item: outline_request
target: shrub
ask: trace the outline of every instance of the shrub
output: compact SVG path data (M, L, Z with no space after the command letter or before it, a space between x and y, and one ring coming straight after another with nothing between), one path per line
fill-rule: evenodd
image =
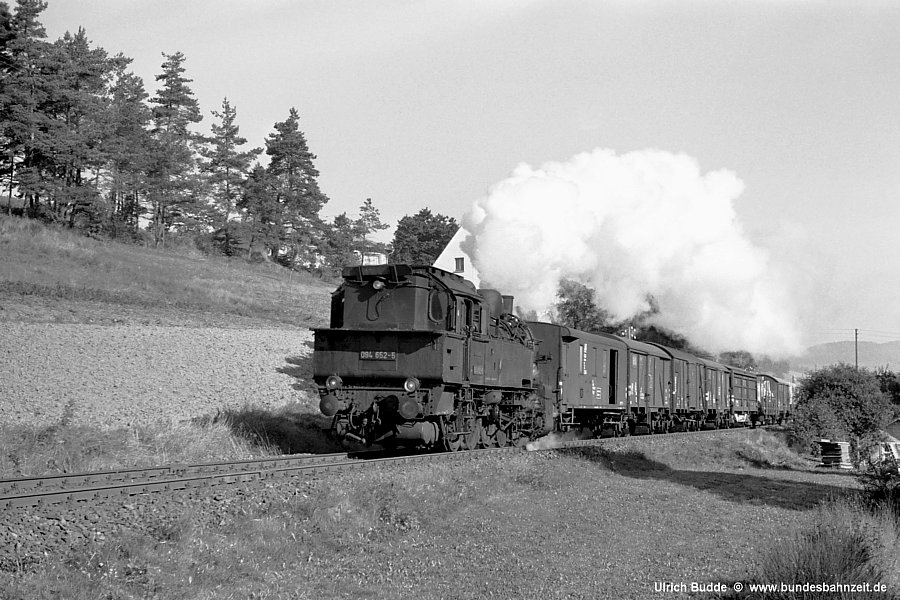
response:
M813 524L801 528L764 554L760 562L757 580L761 582L849 584L883 583L889 586L889 593L896 593L898 584L896 546L900 540L900 525L892 513L884 510L872 512L852 501L844 500L821 506ZM857 599L890 597L880 593L830 594L806 593L790 590L776 590L765 595L767 599L793 598L850 597Z
M856 452L860 453L875 441L878 431L893 417L895 410L887 394L883 393L878 377L869 369L857 369L845 363L812 371L799 384L795 409L796 441L800 446L810 448L815 440L820 438L839 439L850 442Z
M868 469L861 473L858 478L863 487L864 497L871 506L876 507L883 506L892 510L900 518L900 475L896 464L892 461L885 460L877 462L871 462Z
M833 407L835 400L830 398L820 397L813 397L798 405L794 412L794 425L791 435L791 444L797 447L802 451L817 455L820 449L817 440L824 439L847 440L850 436L844 424L836 413Z

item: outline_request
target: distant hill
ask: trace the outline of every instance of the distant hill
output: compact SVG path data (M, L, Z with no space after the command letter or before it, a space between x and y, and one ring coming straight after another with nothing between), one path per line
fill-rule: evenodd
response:
M855 363L855 354L854 341L843 341L810 346L802 356L791 358L790 361L792 370L803 371L836 364L842 362L851 365ZM900 370L900 341L884 343L864 342L858 343L859 366L873 368L886 367L893 371Z

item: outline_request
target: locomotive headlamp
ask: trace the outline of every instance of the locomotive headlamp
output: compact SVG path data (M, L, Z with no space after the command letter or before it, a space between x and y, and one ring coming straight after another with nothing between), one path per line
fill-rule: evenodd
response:
M325 383L326 389L333 390L341 388L343 384L342 379L336 375L332 375L327 378Z
M380 279L375 279L372 283L372 287L377 291L384 289L385 285L384 281Z
M404 382L403 386L404 390L408 393L413 393L419 389L420 383L418 379L414 377L408 377Z

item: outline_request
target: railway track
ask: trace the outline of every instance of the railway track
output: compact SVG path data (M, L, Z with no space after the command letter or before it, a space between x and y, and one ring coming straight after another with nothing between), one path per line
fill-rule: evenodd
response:
M514 447L490 448L458 452L449 452L390 455L378 451L313 455L291 456L189 465L170 465L147 468L135 468L85 473L9 479L0 480L0 508L12 508L50 505L172 491L265 480L279 477L309 475L363 468L377 464L461 459L488 454L608 445L629 440L647 443L676 436L693 436L742 431L746 429L733 429L702 432L661 434L643 436L559 441L547 438L528 444L526 448Z

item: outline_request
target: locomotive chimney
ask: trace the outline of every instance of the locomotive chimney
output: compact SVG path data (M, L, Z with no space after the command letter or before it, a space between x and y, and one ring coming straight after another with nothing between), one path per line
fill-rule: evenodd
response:
M502 295L502 305L503 307L502 314L513 314L514 306L514 297L510 295Z
M497 290L491 289L479 289L478 291L484 300L484 304L488 309L491 315L491 316L499 318L503 312L503 299L501 295Z

